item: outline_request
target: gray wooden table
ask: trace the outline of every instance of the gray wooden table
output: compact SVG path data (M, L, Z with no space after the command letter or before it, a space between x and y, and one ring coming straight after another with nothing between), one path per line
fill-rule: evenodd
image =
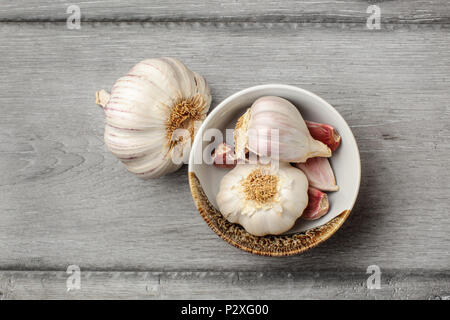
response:
M381 10L381 29L368 30L366 9L373 1L241 1L230 0L201 2L192 0L150 1L100 1L0 0L0 298L12 299L35 298L266 298L270 299L341 298L450 299L450 293L450 164L450 3L446 0L395 0L377 3ZM141 58L176 56L206 78L212 90L214 107L227 96L243 88L262 83L285 83L299 86L317 93L335 106L352 127L360 148L362 163L362 186L357 204L344 226L327 242L302 255L284 258L261 257L242 252L219 239L205 224L196 210L189 192L186 168L161 179L142 181L125 171L124 166L107 151L103 141L103 111L94 104L94 91L107 88ZM70 4L79 5L82 14L81 29L68 30L66 10ZM68 265L78 265L81 270L81 287L67 291ZM369 289L366 282L370 264L381 268L381 289Z

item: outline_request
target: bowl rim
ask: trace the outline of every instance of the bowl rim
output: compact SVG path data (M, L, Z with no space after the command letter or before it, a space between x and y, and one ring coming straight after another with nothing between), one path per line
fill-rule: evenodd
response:
M188 172L190 190L195 204L202 217L211 229L223 239L234 246L239 248L245 251L261 255L276 256L281 256L297 254L305 251L323 242L333 235L340 227L348 217L356 202L359 193L361 180L361 162L359 148L350 126L338 111L324 99L310 91L296 86L283 84L264 84L250 87L239 91L229 96L219 103L207 116L201 125L194 139L189 157ZM277 252L264 252L243 246L227 236L217 228L213 226L211 220L206 216L205 209L199 198L199 193L203 193L202 187L195 174L193 160L194 152L201 141L202 133L214 116L223 108L235 99L243 95L257 91L266 89L280 89L293 91L297 93L309 96L317 100L326 107L348 127L350 133L350 137L356 147L357 167L357 190L352 199L350 207L325 224L309 230L292 234L297 235L302 234L306 236L310 231L319 232L317 240L312 243L305 246L281 253ZM202 199L209 202L205 194L202 195L207 199Z

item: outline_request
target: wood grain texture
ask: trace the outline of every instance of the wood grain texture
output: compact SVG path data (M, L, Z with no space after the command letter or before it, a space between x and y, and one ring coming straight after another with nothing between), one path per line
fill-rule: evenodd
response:
M79 5L84 21L210 21L214 20L218 21L298 22L356 22L365 23L368 16L366 12L369 5L376 4L381 8L383 22L414 23L439 23L450 22L450 3L446 0L393 0L389 1L355 0L332 1L328 0L302 1L289 0L285 1L257 0L244 1L230 0L211 0L207 1L187 0L156 0L151 1L141 0L122 1L118 0L94 1L79 1L73 2L67 1L35 0L0 0L0 20L6 21L59 20L63 21L70 15L66 13L67 8L73 4Z
M81 30L67 30L64 23L15 24L0 24L1 43L0 102L0 270L65 270L69 264L78 264L83 270L148 270L160 271L183 270L247 271L364 270L368 265L377 264L383 269L409 269L448 270L450 264L449 165L450 111L450 76L449 29L444 25L424 26L391 25L378 32L368 31L357 25L338 24L328 27L311 24L274 25L270 24L129 23L84 23ZM215 105L229 95L243 88L262 83L284 83L296 85L315 92L334 105L352 127L360 148L362 160L362 185L357 205L343 227L330 240L303 255L279 259L254 256L236 249L218 238L205 224L196 210L189 192L186 168L162 179L142 181L132 175L107 151L103 141L103 111L93 103L96 89L108 88L136 62L146 57L177 56L194 70L204 75L211 87Z
M444 300L450 299L450 274L444 273L402 272L387 272L381 274L380 289L368 289L365 270L349 273L303 272L290 273L286 272L85 272L81 270L80 289L67 290L66 282L69 275L61 271L6 271L0 272L0 300L23 299L268 299L272 300L315 299L421 299Z

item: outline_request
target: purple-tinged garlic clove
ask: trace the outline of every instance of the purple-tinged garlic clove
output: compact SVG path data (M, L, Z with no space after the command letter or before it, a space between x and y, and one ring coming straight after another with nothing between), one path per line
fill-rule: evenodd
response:
M219 168L223 168L230 169L234 168L236 165L237 160L236 159L233 148L229 145L225 143L220 143L214 150L212 154L213 162L214 166Z
M305 121L305 122L310 133L313 138L320 141L325 144L334 152L339 146L341 142L341 137L337 132L335 128L327 124L320 123L309 121Z
M327 194L309 186L308 191L308 204L301 217L306 220L315 220L320 218L329 212L329 203Z
M328 159L321 157L309 158L305 163L296 163L292 164L304 172L308 179L310 186L318 189L324 191L336 191L340 189L336 184L336 182L334 174Z

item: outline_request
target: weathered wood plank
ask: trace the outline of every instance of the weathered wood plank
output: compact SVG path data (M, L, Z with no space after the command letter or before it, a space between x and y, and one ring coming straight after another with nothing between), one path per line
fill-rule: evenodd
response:
M276 299L290 300L297 299L450 299L450 274L389 272L381 274L380 289L369 289L367 285L367 274L362 269L360 272L346 273L313 273L309 272L299 273L278 272L274 273L236 272L97 272L81 271L79 289L67 290L66 282L69 275L60 271L37 272L33 271L0 271L0 299Z
M376 264L385 269L415 269L448 270L450 261L449 168L450 78L449 29L439 26L418 26L392 25L382 32L370 32L361 27L338 24L328 27L305 24L204 24L190 23L156 24L83 24L81 31L67 30L64 23L35 24L1 24L0 119L0 269L65 270L68 264L79 264L83 270L280 270L297 271L326 269L337 270L364 270L368 265ZM204 75L210 84L214 98L213 105L240 89L257 84L276 82L298 85L317 93L334 105L352 126L361 150L363 173L360 197L353 213L340 231L323 245L300 256L278 259L253 256L227 245L209 229L196 211L190 196L185 169L159 180L142 181L126 172L124 168L106 149L102 140L103 122L102 110L94 105L94 91L100 88L110 88L114 81L136 62L144 58L164 55L177 56L194 70Z
M366 13L367 7L375 2L370 0L354 0L332 1L327 0L301 1L289 0L285 1L254 0L250 1L220 0L198 1L194 0L150 1L142 0L122 1L118 0L98 1L79 1L75 3L68 1L33 0L9 1L3 0L0 7L0 19L4 21L31 20L65 20L69 15L65 12L69 6L74 4L79 5L84 21L105 20L115 21L119 20L176 21L184 20L191 21L215 20L222 21L294 22L365 22L369 14ZM450 3L446 0L395 0L391 1L380 1L376 3L381 9L383 22L403 22L412 23L449 22L450 12Z

